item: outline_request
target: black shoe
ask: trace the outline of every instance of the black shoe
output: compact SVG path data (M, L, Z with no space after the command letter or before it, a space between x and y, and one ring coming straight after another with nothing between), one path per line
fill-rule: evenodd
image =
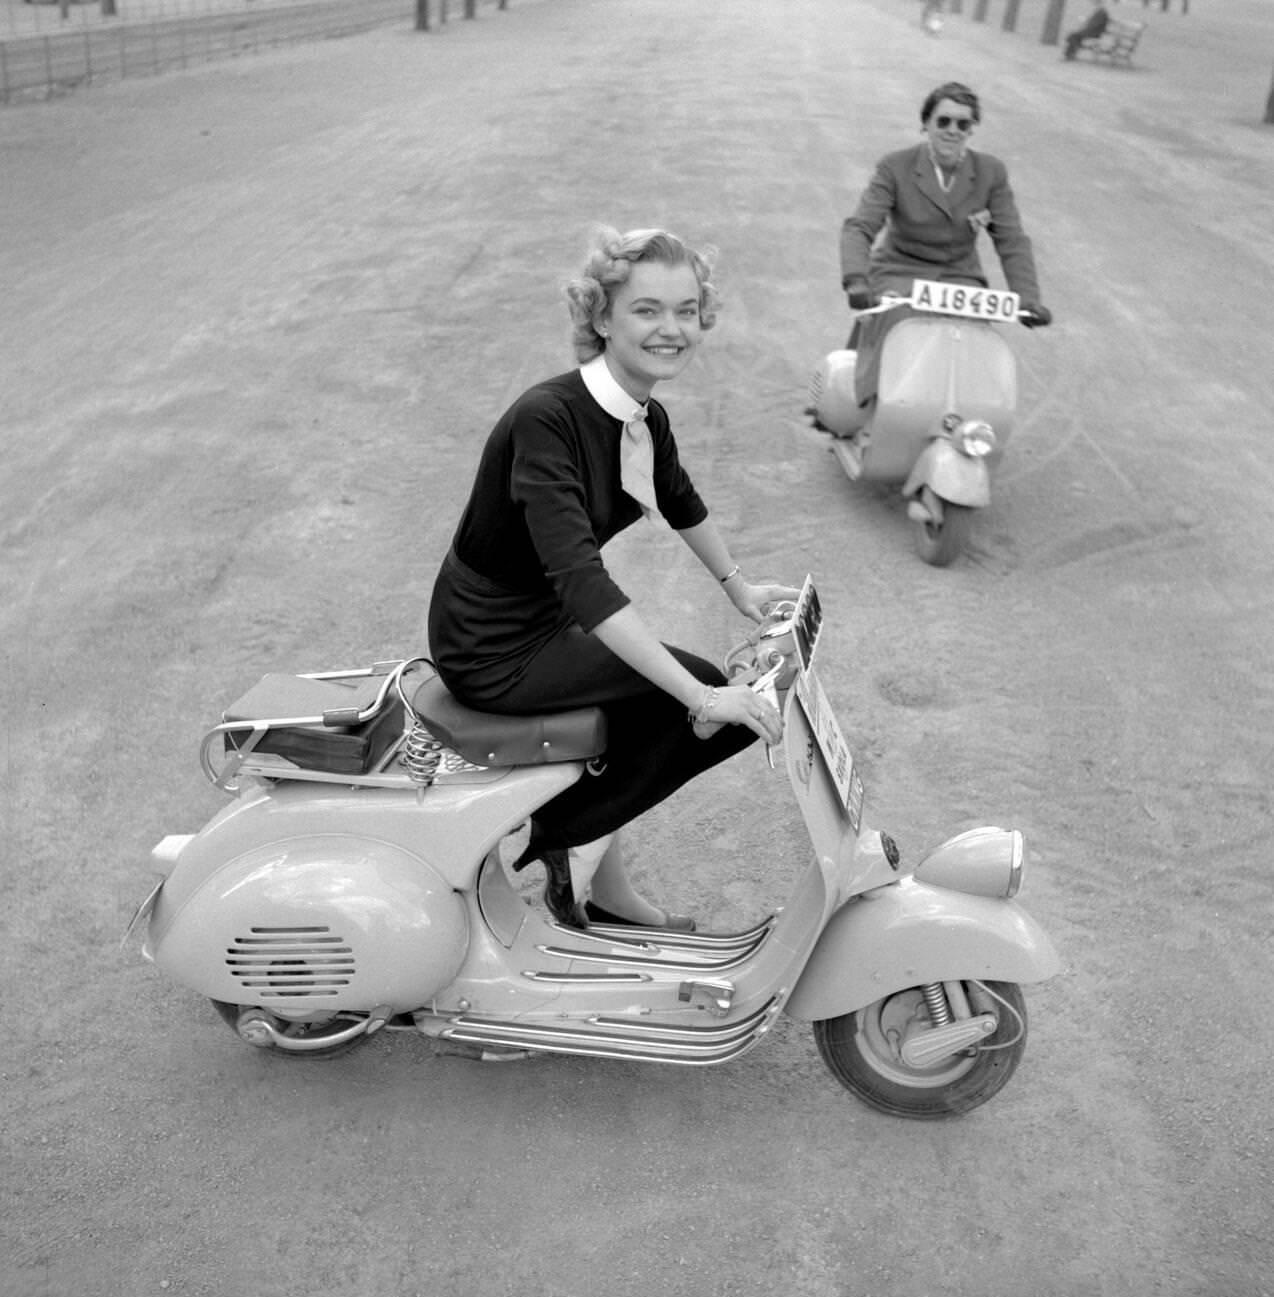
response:
M514 873L520 873L530 864L543 858L544 850L538 827L533 819L530 823L530 831L527 844L516 860L510 866Z
M559 924L578 930L585 930L588 926L585 908L579 904L574 895L571 881L568 852L564 849L551 849L543 852L541 856L546 872L546 882L544 894L545 905Z
M588 920L595 923L651 929L665 929L669 931L692 932L697 930L696 922L692 917L664 911L664 922L656 924L642 922L615 914L589 901L583 907Z

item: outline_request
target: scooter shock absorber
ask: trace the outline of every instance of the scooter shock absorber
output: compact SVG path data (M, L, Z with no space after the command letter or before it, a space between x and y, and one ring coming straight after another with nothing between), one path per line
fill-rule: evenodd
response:
M423 786L429 786L434 782L440 766L444 749L443 743L429 733L420 722L416 720L405 739L401 762L413 781Z
M923 986L923 993L933 1027L941 1027L947 1025L951 1020L951 1016L943 987L939 982Z

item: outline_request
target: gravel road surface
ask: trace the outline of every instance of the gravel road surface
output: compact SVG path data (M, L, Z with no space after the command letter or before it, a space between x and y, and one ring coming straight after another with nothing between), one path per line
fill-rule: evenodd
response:
M1122 5L1151 22L1132 71L1062 61L1037 39L1043 0L1026 0L1016 35L965 13L930 40L905 0L517 0L428 36L400 26L0 111L0 637L5 907L0 1288L8 1297L592 1297L596 1294L735 1297L1268 1297L1273 1292L1271 826L1274 471L1272 128L1260 126L1273 46L1267 0L1196 0L1188 16ZM484 1067L398 1033L327 1065L280 1062L240 1043L202 1002L117 945L162 834L194 831L222 802L195 764L201 732L263 672L336 668L422 652L427 596L488 426L518 390L570 364L560 288L595 221L669 227L718 247L726 310L691 371L665 392L686 462L748 573L818 581L829 620L822 677L862 765L869 822L894 833L909 858L977 823L1021 827L1032 851L1021 900L1056 939L1065 972L1028 992L1032 1044L1011 1086L975 1114L939 1124L891 1120L856 1103L823 1068L807 1026L788 1020L743 1060L705 1071L564 1059ZM939 571L916 559L897 498L850 484L801 414L809 372L849 323L836 267L836 232L880 154L915 139L922 95L953 75L981 91L987 115L975 145L1008 159L1057 325L1009 335L1020 363L1021 418L966 559ZM649 892L726 928L780 905L808 850L780 779L750 752L655 811L634 835ZM716 653L741 625L673 537L647 534L615 545L613 570L663 636Z

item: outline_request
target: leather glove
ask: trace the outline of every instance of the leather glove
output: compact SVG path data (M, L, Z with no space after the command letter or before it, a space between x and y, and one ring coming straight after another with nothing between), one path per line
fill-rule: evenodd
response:
M857 311L867 310L877 304L878 298L871 290L868 279L864 276L852 276L844 283L850 309Z
M1022 313L1021 322L1027 328L1045 327L1051 324L1053 318L1051 312L1041 304L1033 303L1022 303L1021 308Z

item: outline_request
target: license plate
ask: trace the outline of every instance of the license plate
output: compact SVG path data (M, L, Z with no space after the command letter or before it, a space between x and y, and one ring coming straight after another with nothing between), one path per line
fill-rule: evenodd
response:
M1019 294L1009 291L923 280L914 280L909 304L915 309L967 318L1004 322L1015 322L1020 308Z
M816 675L809 671L799 674L796 687L797 697L807 718L841 805L856 834L860 829L863 798L863 786L854 766L852 755L832 708Z

